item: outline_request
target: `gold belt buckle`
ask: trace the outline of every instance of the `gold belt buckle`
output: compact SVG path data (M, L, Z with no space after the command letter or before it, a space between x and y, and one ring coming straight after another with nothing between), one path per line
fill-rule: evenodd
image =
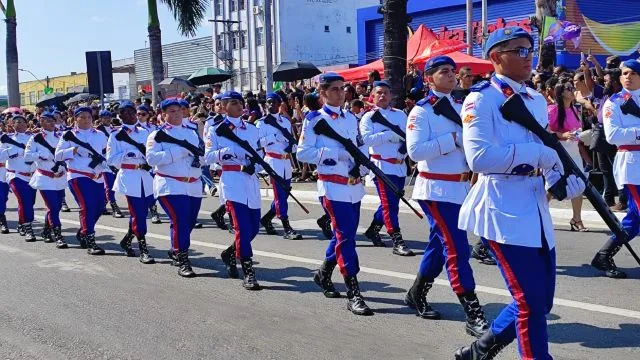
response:
M189 179L191 178L184 176L186 177L182 177L181 180L183 182L189 182Z
M464 172L466 173L461 173L460 178L460 182L464 182L469 180L469 176L468 172Z
M358 183L358 179L357 178L349 177L348 180L347 184L350 185L354 185Z

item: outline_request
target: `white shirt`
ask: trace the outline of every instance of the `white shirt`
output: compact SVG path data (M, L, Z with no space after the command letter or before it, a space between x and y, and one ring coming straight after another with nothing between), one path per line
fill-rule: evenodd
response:
M605 102L603 109L603 125L607 142L616 146L627 145L640 145L640 118L634 116L630 114L623 114L620 108L627 98L631 97L636 103L640 105L640 90L630 91L624 90L613 96ZM629 184L640 185L640 152L636 151L620 151L616 154L613 166L613 172L615 181L619 189L623 188L625 184Z
M269 156L269 153L281 155L289 154L284 150L288 147L289 142L283 134L276 128L263 122L265 118L263 118L256 122L256 125L260 133L259 145L264 149L265 155L264 160L273 168L276 173L285 179L291 179L292 175L292 170L291 159L279 159ZM288 119L284 119L278 114L269 114L275 118L278 124L288 130L291 135L291 123ZM295 152L295 144L291 150Z
M241 171L226 171L222 168L222 173L220 179L220 196L227 200L247 205L250 209L260 209L261 205L261 201L259 183L257 177ZM250 164L246 151L233 141L223 137L217 136L214 127L208 133L205 150L205 161L208 165L216 163L222 166L229 165L234 165L245 166ZM239 118L234 118L227 116L225 120L219 126L227 126L232 125L232 130L239 138L244 140L251 144L254 149L257 149L259 138L259 129ZM260 166L256 166L256 172L260 170Z
M35 163L31 160L25 159L25 149L9 144L4 144L7 146L9 157L6 163L6 181L9 182L16 177L22 180L29 182L32 175L26 176L22 174L31 174L35 171L36 167ZM24 133L15 133L9 136L10 138L18 142L26 145L30 137L30 134Z
M195 131L183 125L173 126L167 123L149 135L146 145L148 164L155 167L155 175L153 179L155 197L170 195L186 195L194 197L202 197L202 186L199 178L202 173L201 168L192 166L194 159L193 153L178 145L169 143L159 143L154 140L157 132L162 131L177 139L186 140L194 146L198 146L199 140ZM162 176L162 174L180 178L185 177L198 179L197 181L189 182L180 181L173 178Z
M31 136L26 147L25 159L28 161L35 161L37 169L30 181L30 186L39 190L63 190L67 187L66 171L63 166L59 166L53 178L47 175L53 172L52 169L55 165L55 149L61 138L61 133L57 131L48 131L44 130ZM44 146L33 140L40 133L46 142L54 149L53 153Z
M121 131L126 131L130 138L143 146L146 144L149 134L148 130L139 126L122 124L121 130L116 132L112 132L108 140L107 147L107 161L108 165L119 169L114 183L113 190L128 196L137 197L143 196L141 190L144 190L145 197L153 194L153 179L149 172L143 169L128 169L122 168L122 164L135 165L146 164L146 157L134 145L117 140L116 135Z
M390 107L386 109L377 108L365 113L360 122L360 132L364 142L369 148L369 153L379 155L384 159L396 159L402 161L397 164L372 158L371 161L386 174L402 177L406 177L406 166L404 162L405 154L400 154L398 150L404 140L399 136L385 126L378 123L374 123L371 119L376 110L391 123L398 126L402 130L406 129L407 119L406 113Z
M478 181L471 189L461 208L458 225L460 229L470 231L477 235L499 243L529 247L542 247L542 230L549 248L553 248L555 244L553 226L549 210L543 178L518 175L510 175L514 168L530 167L538 169L542 145L540 140L522 126L504 119L498 109L507 98L500 89L487 83L473 87L471 93L465 99L461 116L463 120L463 141L466 158L471 170L480 174ZM525 91L530 95L522 97L526 106L543 128L548 125L547 105L545 99L535 91L501 75L496 75L518 92Z
M425 97L425 102L419 102L411 111L406 129L408 154L413 161L417 162L418 171L436 174L461 174L469 171L462 146L462 127L442 115L435 115L432 106ZM448 202L458 204L462 204L469 190L469 182L462 182L427 179L417 175L415 182L412 198L416 200L427 200ZM455 102L449 94L445 94L434 91L434 95L439 98L446 96L457 113L461 111L462 105ZM457 133L454 141L453 133Z
M158 127L148 122L140 122L139 119L137 125L142 127L146 129L146 130L150 132L154 131L158 129Z
M357 145L358 129L357 119L350 113L344 112L338 107L324 105L335 114L344 114L333 119L324 108L320 110L318 115L312 118L304 120L302 130L297 149L297 157L299 161L317 165L318 175L337 175L348 178L349 172L355 164L350 156L345 156L346 150L340 143L325 136L316 134L313 128L319 120L324 120L341 136L348 139ZM359 203L365 194L363 184L346 185L318 180L317 187L319 196L325 196L330 200L354 203ZM324 161L329 159L334 160L337 165L325 165ZM362 152L366 154L361 147Z
M103 181L101 174L105 171L106 165L105 161L94 168L88 167L92 160L89 151L73 142L63 140L64 133L56 148L55 161L66 161L68 170L67 175L67 180L71 180L80 177L91 177L95 182L102 183ZM89 144L97 153L102 154L106 147L107 139L103 133L93 128L87 129L81 129L75 128L70 130L79 140ZM72 172L73 169L91 175L89 176ZM77 147L77 154L73 153Z

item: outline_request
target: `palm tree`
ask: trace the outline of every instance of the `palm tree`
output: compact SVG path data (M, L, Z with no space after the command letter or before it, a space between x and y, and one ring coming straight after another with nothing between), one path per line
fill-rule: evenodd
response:
M162 81L164 77L162 51L161 32L157 6L158 0L152 0L147 0L149 20L148 25L148 32L150 47L150 53L152 72L152 95L153 103L157 105L158 97L158 91L157 84ZM205 16L209 0L159 0L161 2L165 3L178 23L178 29L183 36L195 36L197 28Z
M6 66L7 74L8 106L20 106L19 86L18 63L17 40L17 28L16 13L14 4L14 0L7 0L6 9L1 0L0 1L0 9L4 13L7 30L6 33Z
M392 91L392 106L399 108L404 108L404 102L405 90L403 80L407 72L406 64L407 42L407 24L408 20L407 11L407 0L385 0L381 10L384 16L383 22L384 30L384 56L383 58L385 78L389 81Z

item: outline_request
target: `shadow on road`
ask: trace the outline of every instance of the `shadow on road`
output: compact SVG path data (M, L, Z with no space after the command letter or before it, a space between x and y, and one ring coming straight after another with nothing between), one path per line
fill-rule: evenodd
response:
M619 329L605 328L586 324L576 323L562 323L548 325L549 341L553 343L562 344L578 343L582 346L588 348L636 348L640 347L640 324L633 324L627 323L619 324Z
M603 277L602 272L594 268L588 264L583 264L578 266L557 265L556 270L556 274L559 276L566 276L582 278L592 278ZM628 269L620 267L619 268L627 273L629 279L636 279L640 278L640 268L634 268ZM625 281L623 280L616 280L619 281Z

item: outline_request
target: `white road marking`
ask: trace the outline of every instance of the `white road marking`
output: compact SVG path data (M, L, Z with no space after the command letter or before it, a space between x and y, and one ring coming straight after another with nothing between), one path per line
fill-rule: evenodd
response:
M625 317L629 318L640 319L640 311L612 307L559 298L554 298L554 305L562 306L577 309ZM255 255L295 262L315 265L319 265L323 262L319 260L265 251L253 250ZM406 273L367 267L361 267L361 272L366 273L391 277L400 279L413 280L416 275ZM507 290L490 287L477 285L475 290L478 292L511 298L510 294ZM190 242L194 245L223 250L229 245L217 244L193 240ZM127 233L126 229L96 224L96 228L118 233ZM153 238L161 240L170 240L170 236L152 233L147 233L147 238ZM449 282L443 279L436 279L435 284L443 286L450 287ZM81 225L78 221L65 219L61 219L62 222L75 225ZM44 219L44 216L36 215L37 218ZM5 248L0 245L1 249Z

